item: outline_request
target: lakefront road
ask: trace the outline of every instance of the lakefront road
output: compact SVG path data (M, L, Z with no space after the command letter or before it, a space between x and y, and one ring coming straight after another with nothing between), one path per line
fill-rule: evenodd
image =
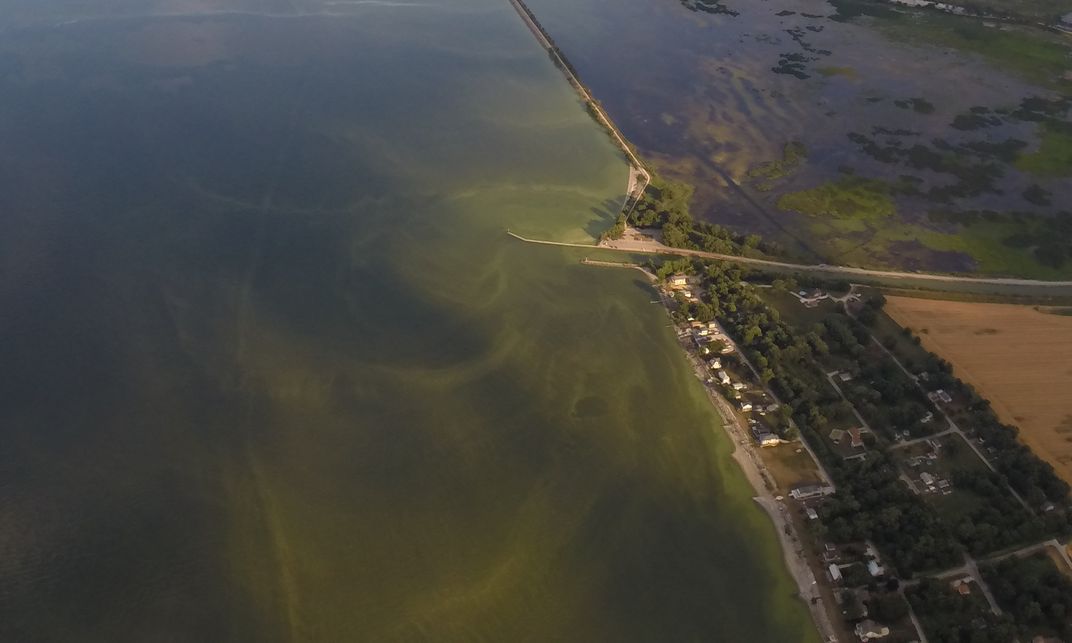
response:
M767 268L782 272L808 272L876 280L894 280L933 285L952 284L1001 287L1026 287L1045 290L1048 295L1072 295L1072 281L1054 281L1001 277L977 277L932 273L904 272L822 264L804 264L671 247L628 227L621 239L604 241L598 244L571 243L532 239L507 231L510 236L525 242L597 250L607 250L634 253L687 256L728 261Z

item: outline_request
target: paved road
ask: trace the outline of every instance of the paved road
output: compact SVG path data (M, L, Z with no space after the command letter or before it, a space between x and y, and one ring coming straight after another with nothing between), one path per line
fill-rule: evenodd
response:
M889 449L900 449L941 437L955 432L952 428L948 428L943 431L917 438L900 442L890 445Z
M525 242L541 244L589 249L602 249L647 254L667 254L721 260L776 269L781 271L825 273L861 277L914 280L942 284L970 284L996 286L1019 286L1043 288L1072 292L1072 281L1052 281L1012 278L984 277L971 277L941 274L891 271L821 264L802 264L669 247L656 241L612 240L599 245L550 241L527 238L509 231L510 236Z
M962 438L992 473L999 473L989 460L976 445L951 418L939 404L934 404L935 407L947 423L949 428L938 435L954 432ZM889 356L892 361L896 364L923 393L927 393L926 389L919 383L919 379L900 362L895 355L880 342L873 334L872 341ZM1014 488L1007 484L1006 488L1029 513L1035 515L1035 511ZM926 436L931 439L937 436Z

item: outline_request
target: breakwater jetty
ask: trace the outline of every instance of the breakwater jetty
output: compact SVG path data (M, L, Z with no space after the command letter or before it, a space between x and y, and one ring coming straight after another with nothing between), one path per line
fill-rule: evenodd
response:
M627 200L623 207L623 212L628 215L651 181L651 175L627 142L624 136L580 79L577 72L523 0L509 0L513 6L541 46L547 51L553 62L562 72L570 84L583 100L587 109L594 119L607 130L613 140L625 155L630 164L630 173L627 190Z

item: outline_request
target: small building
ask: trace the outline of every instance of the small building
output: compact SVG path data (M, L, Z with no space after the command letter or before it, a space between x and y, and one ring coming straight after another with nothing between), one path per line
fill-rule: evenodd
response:
M746 401L744 401L740 403L740 410L743 412L748 412L752 410L752 404Z
M864 448L864 443L862 439L862 432L860 428L855 427L848 429L847 433L850 435L850 446L855 449L858 448Z
M854 376L850 373L844 371L839 373L838 378L843 382L848 382L852 380Z
M814 508L810 507L805 507L805 511L807 518L811 520L815 520L819 518L819 516L817 512Z
M714 358L708 363L710 368L713 370L717 370L722 368L721 358Z
M877 577L883 575L885 572L884 568L880 565L877 560L872 559L868 562L866 566L869 573L872 577Z
M858 623L855 628L855 632L861 641L866 641L884 638L890 634L890 629L886 626L868 619Z
M841 582L843 578L840 568L837 564L831 563L828 568L828 573L830 578L832 582L837 583Z
M741 382L735 382L731 385L733 389L739 391L747 389L747 385Z
M669 284L672 289L685 288L688 284L688 280L686 275L682 273L677 273L670 276L669 280Z
M832 429L829 434L829 438L834 445L839 445L841 441L844 437L846 433L843 429Z
M833 493L833 489L829 485L810 483L812 484L801 484L794 487L790 490L789 495L796 500L803 500L825 496Z
M724 385L729 385L731 380L728 374L725 370L719 370L718 375L720 382Z
M923 483L929 487L933 486L935 482L934 476L928 472L922 472L920 475L920 479Z
M753 431L753 436L758 444L763 447L776 446L780 444L781 440L774 434L764 429L754 428Z

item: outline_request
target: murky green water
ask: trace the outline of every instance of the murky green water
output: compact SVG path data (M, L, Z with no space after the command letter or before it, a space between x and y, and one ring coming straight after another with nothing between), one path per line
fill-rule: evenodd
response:
M7 1L0 37L0 641L38 641L815 641L807 616L783 568L773 529L751 502L726 440L638 273L580 266L574 253L512 242L503 230L580 241L604 227L623 196L626 165L504 1L469 0L418 6L340 3L225 13L206 2L125 3L37 4Z

